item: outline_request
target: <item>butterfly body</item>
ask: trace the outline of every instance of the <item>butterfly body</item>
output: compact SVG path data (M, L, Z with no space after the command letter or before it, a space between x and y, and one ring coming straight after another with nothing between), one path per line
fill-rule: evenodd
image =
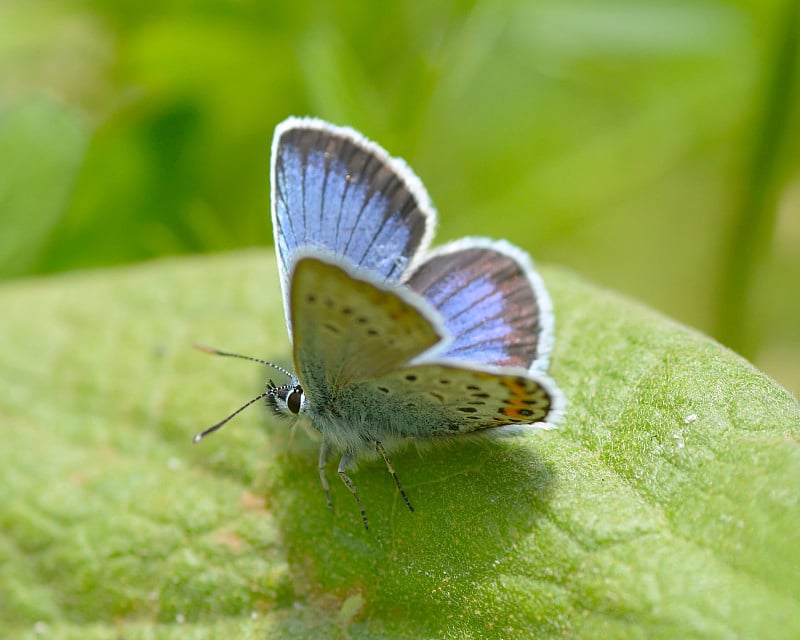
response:
M347 471L362 457L382 456L409 508L408 502L387 452L402 443L438 440L471 434L551 428L563 409L563 395L546 373L553 336L553 318L549 295L526 254L507 242L468 237L428 252L437 216L420 181L406 165L350 128L336 127L319 120L290 118L277 127L272 148L272 214L276 250L295 369L288 384L269 386L263 395L277 414L294 419L320 438L319 474L330 506L330 491L324 468L334 451L341 454L337 471L359 506L364 525L368 527L367 515Z

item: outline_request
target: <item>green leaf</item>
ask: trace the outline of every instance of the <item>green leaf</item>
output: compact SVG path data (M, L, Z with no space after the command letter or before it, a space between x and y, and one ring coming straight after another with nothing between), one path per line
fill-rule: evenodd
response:
M2 454L0 512L0 636L30 638L216 638L220 637L479 638L493 637L668 638L800 637L800 447L800 407L788 393L731 352L690 330L555 268L543 271L559 317L552 373L570 399L569 413L560 430L499 440L476 440L394 455L394 463L417 512L407 512L382 464L366 463L353 475L373 527L366 533L347 488L333 482L334 513L327 511L316 472L316 444L255 408L243 414L214 436L193 447L190 437L258 393L271 373L247 363L211 358L190 348L194 340L287 363L289 351L272 254L253 252L213 258L156 262L142 267L11 283L0 288Z

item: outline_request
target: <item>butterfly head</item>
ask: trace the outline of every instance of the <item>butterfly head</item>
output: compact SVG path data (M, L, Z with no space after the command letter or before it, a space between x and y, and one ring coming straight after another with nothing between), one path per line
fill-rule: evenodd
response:
M208 435L218 430L239 413L259 400L264 399L277 415L285 416L291 418L301 415L308 409L308 403L299 379L289 371L280 366L261 359L223 351L197 343L194 347L201 351L215 355L238 358L257 362L272 367L290 378L289 382L278 386L270 379L264 391L219 422L196 435L193 440L195 444Z
M281 385L276 385L271 379L268 384L265 398L268 405L278 415L290 417L300 415L306 411L307 407L307 399L301 386L298 379L293 376L291 382Z

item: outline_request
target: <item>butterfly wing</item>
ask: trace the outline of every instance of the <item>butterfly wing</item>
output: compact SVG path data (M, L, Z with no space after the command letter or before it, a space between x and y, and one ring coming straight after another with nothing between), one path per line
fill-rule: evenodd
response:
M561 412L562 400L560 392L553 382L545 375L531 376L525 369L513 368L482 369L474 365L430 362L392 371L376 379L359 385L359 394L377 399L374 418L389 434L398 438L422 438L469 433L493 428L537 424L542 428L547 428L558 420Z
M428 437L469 432L498 427L546 422L561 410L561 394L545 374L533 375L524 367L500 367L448 358L451 342L439 313L423 298L404 287L379 282L372 274L312 250L300 251L292 272L291 297L294 355L298 376L316 417L382 441L394 437Z
M375 379L406 364L436 345L446 345L446 334L436 311L415 293L379 282L371 273L344 263L334 256L324 256L313 250L299 251L292 270L290 303L296 373L309 399L314 405L330 407L347 403L347 398L338 397L360 382Z
M350 128L336 127L317 119L307 118L289 118L277 127L273 141L271 158L272 214L275 243L285 303L289 301L289 277L296 252L302 248L314 248L337 255L389 282L400 280L417 254L426 249L432 237L436 219L435 211L421 182L402 160L392 158L381 148ZM287 305L287 321L291 322L290 313Z
M429 301L443 316L445 325L453 339L446 351L440 354L443 358L484 365L521 368L535 372L546 370L552 341L553 320L551 303L545 287L526 254L507 242L468 238L444 246L432 253L407 279L408 286Z

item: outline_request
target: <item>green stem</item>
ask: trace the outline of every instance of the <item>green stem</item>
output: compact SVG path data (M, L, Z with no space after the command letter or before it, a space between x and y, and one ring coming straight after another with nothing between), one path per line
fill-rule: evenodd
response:
M742 199L732 223L717 309L716 336L727 345L745 355L752 355L757 347L758 331L754 329L752 306L753 295L759 269L764 262L774 230L781 179L781 157L786 148L797 87L798 69L798 42L800 38L800 3L796 0L789 0L779 17L778 31L770 66L770 76L766 82L761 116L757 122L752 149L743 183Z

